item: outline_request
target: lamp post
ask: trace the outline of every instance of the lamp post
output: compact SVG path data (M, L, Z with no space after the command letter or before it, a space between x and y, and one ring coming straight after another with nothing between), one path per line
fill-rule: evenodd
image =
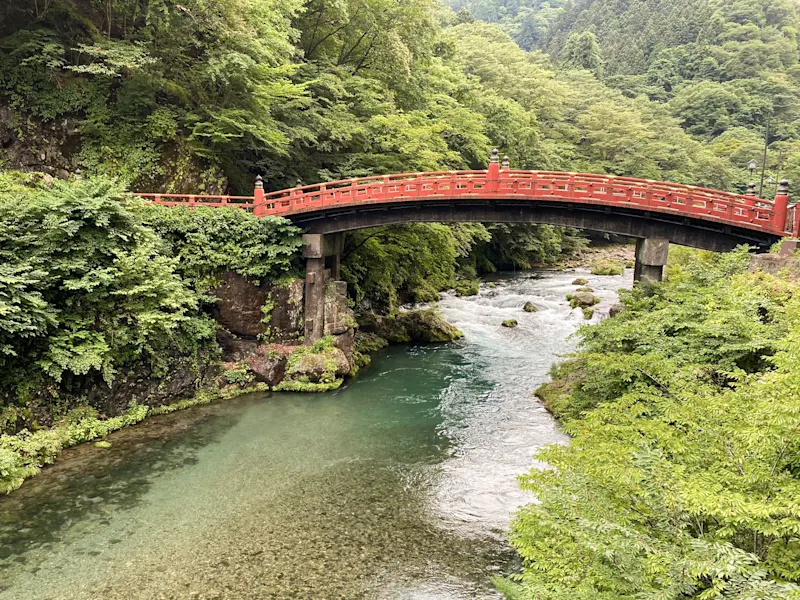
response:
M755 159L751 159L748 163L747 167L749 172L750 178L751 182L753 177L753 176L756 169L757 169L758 165L757 161ZM753 186L754 188L754 184L750 184ZM748 190L750 189L748 186Z

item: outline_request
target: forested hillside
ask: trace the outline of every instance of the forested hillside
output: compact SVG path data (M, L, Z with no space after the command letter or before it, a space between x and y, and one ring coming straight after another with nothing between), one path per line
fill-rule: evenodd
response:
M233 190L249 193L255 173L265 174L269 188L372 173L482 167L493 144L509 155L516 167L584 170L651 177L743 190L748 176L744 166L758 148L758 132L735 127L758 127L777 92L794 97L791 77L797 58L793 7L785 5L779 18L764 8L770 20L784 25L741 26L770 40L754 42L764 59L751 65L746 82L705 81L679 94L667 105L653 92L654 101L630 92L653 87L647 75L629 75L620 93L587 71L561 69L560 43L573 17L557 19L546 36L552 60L542 53L525 54L499 27L478 22L467 23L432 0L318 2L254 0L225 0L211 4L198 2L53 0L45 3L28 0L0 8L0 133L6 166L52 173L110 174L134 188L167 191ZM605 78L637 67L600 36ZM692 134L720 134L722 126L735 128L705 147L683 132L681 121ZM715 103L690 101L711 89L726 91ZM773 129L789 136L788 116ZM686 71L690 62L676 56L671 61ZM727 71L729 63L718 57L718 70ZM783 69L764 74L765 66Z
M765 178L798 180L800 174L800 68L798 64L797 39L800 22L797 3L790 0L700 0L636 1L577 0L568 3L510 2L503 0L463 1L453 3L465 7L473 17L499 22L521 45L546 52L561 68L584 67L594 72L606 85L618 89L630 98L644 97L662 103L688 133L707 144L716 156L726 157L743 170L750 159L762 160L764 137L768 136L769 149ZM531 22L540 24L535 36L531 36ZM462 19L470 20L467 13L461 13Z

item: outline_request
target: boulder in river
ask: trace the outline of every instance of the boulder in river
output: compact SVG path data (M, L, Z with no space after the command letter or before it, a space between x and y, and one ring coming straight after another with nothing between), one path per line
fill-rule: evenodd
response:
M463 335L456 327L446 321L437 310L431 309L404 311L392 317L384 317L367 314L361 316L360 321L361 329L366 332L373 333L390 342L395 343L421 342L425 343L444 342L460 339Z
M591 266L591 273L594 275L599 275L614 276L623 274L625 268L623 264L610 261L598 261Z
M502 326L505 327L509 328L513 328L518 326L518 324L517 320L513 319L509 319L502 322Z
M601 301L598 297L588 292L578 292L568 297L571 308L584 308L593 306Z
M584 278L576 278L572 283L572 285L583 286L588 284L588 280Z
M288 347L282 347L262 345L254 352L247 357L246 363L252 372L257 382L265 383L271 386L276 386L284 378L288 356L292 349Z
M350 363L342 350L334 345L335 341L329 336L310 346L300 346L295 348L287 361L285 377L274 389L280 391L322 392L338 388L343 383L343 377L349 373L351 369Z
M532 313L537 311L537 309L534 303L529 301L524 304L523 309L525 312Z

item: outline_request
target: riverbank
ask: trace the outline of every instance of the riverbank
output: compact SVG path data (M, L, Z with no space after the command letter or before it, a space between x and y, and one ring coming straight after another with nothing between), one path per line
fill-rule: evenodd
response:
M578 248L571 254L560 257L555 264L555 268L564 269L589 269L598 264L611 264L618 265L628 268L632 268L635 260L635 243L624 244L610 243L595 243L582 248Z
M623 296L624 311L583 332L580 350L552 370L553 381L539 388L538 395L572 438L568 446L550 446L536 456L554 468L545 472L534 469L522 479L522 486L539 500L523 509L512 526L511 541L526 560L519 579L500 584L510 594L555 600L577 594L593 598L613 589L619 597L664 593L679 588L694 596L719 597L718 590L737 589L731 597L797 598L800 591L798 516L784 508L795 503L800 494L797 466L800 455L795 434L800 427L798 340L800 336L800 299L796 258L752 261L744 250L721 255L682 250L671 257L668 280L652 295L643 287ZM768 263L772 275L758 268ZM681 569L657 567L683 564Z

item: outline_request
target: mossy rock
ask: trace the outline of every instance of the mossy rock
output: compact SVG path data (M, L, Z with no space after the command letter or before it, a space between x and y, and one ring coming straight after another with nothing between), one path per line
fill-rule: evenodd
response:
M364 354L376 352L384 348L388 345L388 341L376 334L367 332L357 331L355 335L355 349L356 351Z
M595 309L590 307L587 307L582 309L583 315L586 320L590 320L593 316Z
M517 320L513 319L509 319L502 322L502 326L505 327L509 328L513 328L518 326L518 324Z
M479 291L479 280L461 280L456 282L455 287L455 294L460 297L467 296L473 296L478 295Z
M285 378L273 388L277 391L312 392L321 392L336 389L342 384L344 376L351 372L352 366L343 351L334 345L335 341L333 337L327 336L309 346L300 346L295 348L287 361Z
M94 443L95 448L107 449L112 447L111 443L107 441L102 440Z
M572 283L572 285L583 286L588 284L588 280L584 278L576 278Z
M528 301L524 304L523 309L525 312L532 313L537 311L537 308L533 302Z
M453 341L463 337L463 333L445 320L435 308L430 309L405 311L393 316L377 316L366 314L360 315L359 320L362 331L376 335L391 343L405 343L412 342L433 343Z
M490 289L494 289L498 286L495 283L491 282L486 284L486 287Z
M601 301L598 297L586 292L578 292L569 298L571 308L584 308L593 306Z
M431 343L448 342L463 338L463 333L443 318L437 309L427 309L404 312L399 314L397 319L408 333L410 340L418 342Z
M274 389L275 391L313 393L319 393L336 390L344 383L342 378L330 382L318 383L301 381L285 380L279 384Z
M581 287L576 290L578 292L582 292L593 293L594 291L593 289L587 286L583 286L585 287Z
M591 273L594 275L611 276L622 275L624 272L624 266L619 263L608 261L599 261L591 266Z

